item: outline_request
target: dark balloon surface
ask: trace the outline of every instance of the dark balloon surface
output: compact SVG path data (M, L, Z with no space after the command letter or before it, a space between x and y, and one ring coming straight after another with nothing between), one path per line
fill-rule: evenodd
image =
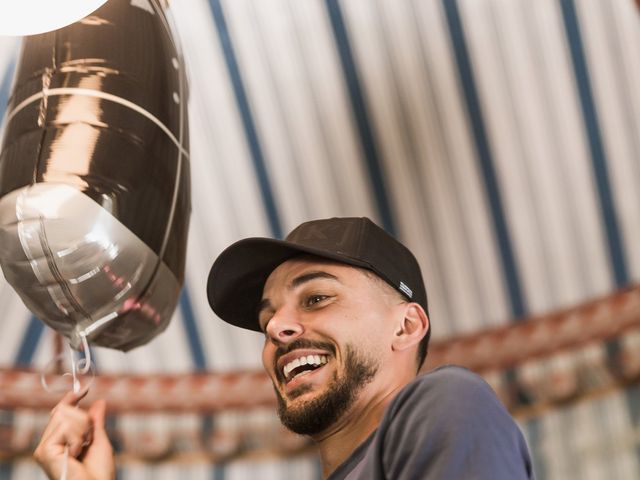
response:
M35 315L79 347L82 334L92 343L125 351L145 343L166 328L175 309L183 282L190 204L187 104L187 87L182 61L163 10L157 3L111 0L92 15L61 30L25 38L8 108L0 159L0 262L4 275Z

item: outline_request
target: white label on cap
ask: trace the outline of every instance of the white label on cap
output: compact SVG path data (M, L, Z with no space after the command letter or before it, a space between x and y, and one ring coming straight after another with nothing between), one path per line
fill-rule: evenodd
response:
M412 298L413 294L412 290L403 282L400 282L400 284L399 289L403 292L410 298Z

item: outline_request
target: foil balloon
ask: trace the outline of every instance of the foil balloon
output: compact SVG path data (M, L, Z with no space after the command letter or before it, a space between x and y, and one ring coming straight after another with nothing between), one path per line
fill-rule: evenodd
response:
M25 38L7 111L0 160L0 264L7 280L37 317L67 338L75 349L87 342L124 351L143 344L166 328L174 311L183 282L190 202L186 81L181 60L163 9L157 0L110 0L88 17L63 29Z

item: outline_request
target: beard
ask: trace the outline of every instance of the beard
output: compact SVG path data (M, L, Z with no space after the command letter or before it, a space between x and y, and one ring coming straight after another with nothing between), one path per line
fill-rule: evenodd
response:
M372 381L379 368L378 362L359 353L349 344L346 349L344 374L340 375L335 371L326 391L318 396L295 407L287 406L286 401L276 388L276 393L278 404L278 415L283 425L295 433L303 435L315 435L324 431L340 419L352 406L363 387ZM312 387L308 385L304 385L290 392L290 398L295 398L309 391Z

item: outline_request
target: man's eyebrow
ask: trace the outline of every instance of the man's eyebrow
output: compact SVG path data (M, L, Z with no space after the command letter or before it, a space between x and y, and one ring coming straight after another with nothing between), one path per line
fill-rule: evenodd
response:
M307 282L320 278L328 279L336 281L340 281L337 277L331 274L324 271L312 271L299 276L293 279L289 287L290 289L294 289Z

